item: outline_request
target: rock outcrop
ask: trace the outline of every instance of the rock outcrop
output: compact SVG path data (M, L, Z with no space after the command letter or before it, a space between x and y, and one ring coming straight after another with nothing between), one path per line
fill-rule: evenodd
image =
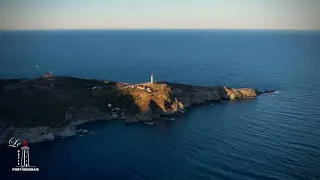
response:
M236 89L224 87L224 88L226 92L228 97L233 100L236 99L250 98L254 98L260 93L256 90L247 88Z
M122 119L129 123L134 123L142 121L151 121L162 116L172 115L183 112L192 105L203 104L209 101L217 101L247 98L254 98L261 93L256 90L247 88L237 89L219 86L208 87L166 82L162 82L138 84L119 83L111 81L101 80L90 80L71 77L51 77L49 78L28 79L14 80L0 80L0 144L4 142L7 137L14 136L28 139L31 142L38 142L46 140L52 140L57 137L66 137L75 135L77 131L74 126L83 123L95 120L104 120L108 121L118 119Z

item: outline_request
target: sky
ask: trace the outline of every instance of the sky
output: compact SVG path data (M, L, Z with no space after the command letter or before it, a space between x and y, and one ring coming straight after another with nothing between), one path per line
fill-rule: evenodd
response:
M0 0L0 30L51 29L316 29L320 30L320 0Z

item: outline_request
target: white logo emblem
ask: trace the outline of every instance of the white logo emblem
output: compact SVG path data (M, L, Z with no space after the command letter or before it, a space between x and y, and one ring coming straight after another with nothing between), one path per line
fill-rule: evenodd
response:
M30 156L30 147L27 146L27 142L28 141L24 140L24 144L19 151L19 148L17 151L17 167L16 165L13 169L12 167L12 171L40 171L38 170L40 169L35 166L31 166L29 161L30 159L29 154ZM9 142L8 146L11 147L18 147L22 144L19 142L19 138L14 138L14 137L10 139ZM21 155L21 159L20 157Z
M18 147L22 144L19 142L19 138L16 138L14 137L10 139L8 143L8 146L11 147Z

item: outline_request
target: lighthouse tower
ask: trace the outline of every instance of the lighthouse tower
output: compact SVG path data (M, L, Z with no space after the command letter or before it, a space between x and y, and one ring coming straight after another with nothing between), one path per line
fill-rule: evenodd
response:
M151 78L150 82L153 83L154 83L154 76L152 72L151 77Z
M28 141L24 140L24 145L25 146L21 147L22 153L22 159L21 166L28 167L26 166L30 166L29 163L29 149L31 149L27 146L27 142Z

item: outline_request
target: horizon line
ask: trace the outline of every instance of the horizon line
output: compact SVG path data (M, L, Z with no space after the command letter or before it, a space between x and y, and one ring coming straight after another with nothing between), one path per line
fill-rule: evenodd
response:
M33 29L30 28L26 29L0 29L0 31L88 31L86 30L95 31L112 31L116 30L123 31L129 30L127 31L134 30L247 30L251 31L249 30L257 31L255 30L274 31L320 31L320 27L319 29L311 28L313 29L296 28L298 29L290 28L59 28L45 29L47 28Z

